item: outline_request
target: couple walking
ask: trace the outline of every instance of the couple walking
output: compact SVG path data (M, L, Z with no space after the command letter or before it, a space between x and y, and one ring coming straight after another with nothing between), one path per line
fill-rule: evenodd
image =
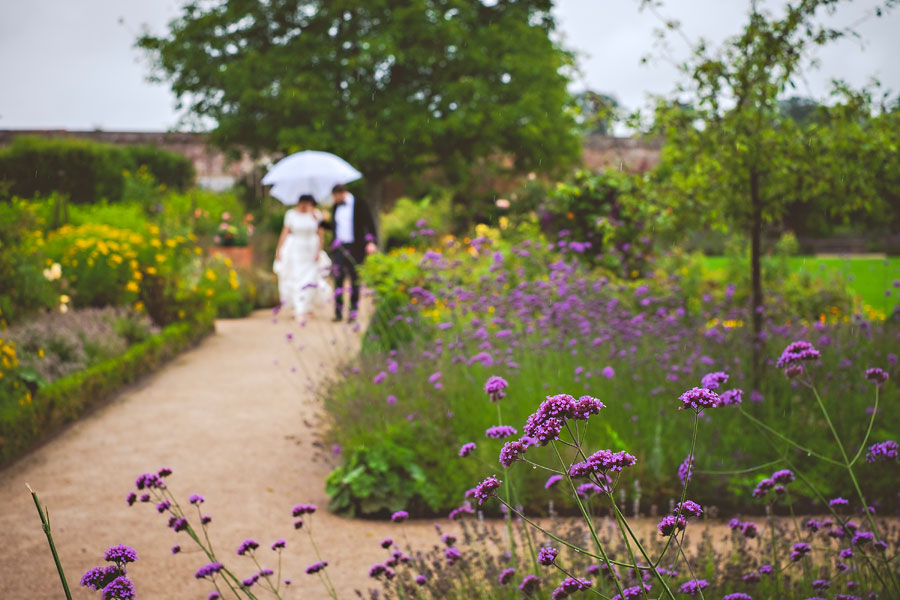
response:
M292 308L296 318L311 315L315 307L331 301L332 289L326 278L329 271L333 274L335 283L334 303L335 311L334 321L343 320L344 284L349 279L351 288L348 320L354 321L358 312L359 288L357 269L367 255L376 252L376 233L373 219L368 207L362 199L357 199L341 184L332 189L334 204L330 221L325 220L312 195L302 195L296 206L287 210L278 244L273 269L278 277L279 294L282 306ZM325 230L332 230L333 237L331 257L324 250Z

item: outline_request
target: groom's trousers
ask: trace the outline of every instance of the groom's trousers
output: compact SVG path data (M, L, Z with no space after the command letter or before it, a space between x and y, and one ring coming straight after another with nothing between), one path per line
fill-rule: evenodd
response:
M358 311L359 295L359 287L357 270L356 268L357 264L351 255L349 248L345 246L337 247L332 260L334 269L335 289L335 316L342 319L344 300L344 289L345 281L349 278L351 287L350 300L350 317L355 317Z

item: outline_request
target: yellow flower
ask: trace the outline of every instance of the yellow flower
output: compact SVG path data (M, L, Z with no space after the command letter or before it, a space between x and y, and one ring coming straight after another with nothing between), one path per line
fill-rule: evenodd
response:
M165 243L167 247L171 248L175 248L177 244L174 239L167 239Z
M127 291L135 293L139 291L139 287L136 281L130 281L126 284L125 288Z
M158 264L159 263L165 262L166 258L166 255L162 254L156 254L155 256L155 260Z
M146 268L146 270L147 274L151 275L155 275L157 272L157 271L156 267L152 266L150 266Z
M200 247L195 247L194 249L194 253L197 255L201 255L203 251L202 250Z
M231 268L233 265L233 263L231 259L227 257L224 259L224 263L226 267Z
M206 295L209 297L213 296L214 292L215 291L211 288L210 288L206 290Z
M213 270L208 268L205 272L204 276L211 281L216 281L216 274Z
M61 295L59 299L62 304L66 304L70 302L70 298L68 295L64 294L62 295Z
M133 306L134 309L138 311L142 311L146 308L145 307L144 303L141 301L137 301Z
M133 274L133 278L138 281L142 280L143 276L143 274L139 271L134 271Z
M45 355L44 349L40 348L38 350L38 356L42 359Z

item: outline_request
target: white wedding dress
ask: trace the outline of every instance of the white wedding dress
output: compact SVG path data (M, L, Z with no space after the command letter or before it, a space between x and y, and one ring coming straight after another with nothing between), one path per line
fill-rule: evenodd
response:
M285 214L284 225L289 231L282 245L279 257L274 261L273 270L278 278L278 288L282 306L292 308L295 316L301 316L312 311L315 307L329 304L332 299L332 289L326 278L332 264L324 250L319 250L318 228L321 219L318 211L302 213L290 208Z

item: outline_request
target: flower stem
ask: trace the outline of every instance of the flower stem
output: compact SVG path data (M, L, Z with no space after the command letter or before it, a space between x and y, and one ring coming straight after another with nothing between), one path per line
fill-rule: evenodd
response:
M52 537L49 518L49 511L45 512L41 504L35 491L26 482L26 487L30 492L42 523L42 527L49 544L59 577L67 600L71 600L72 598L64 572Z

